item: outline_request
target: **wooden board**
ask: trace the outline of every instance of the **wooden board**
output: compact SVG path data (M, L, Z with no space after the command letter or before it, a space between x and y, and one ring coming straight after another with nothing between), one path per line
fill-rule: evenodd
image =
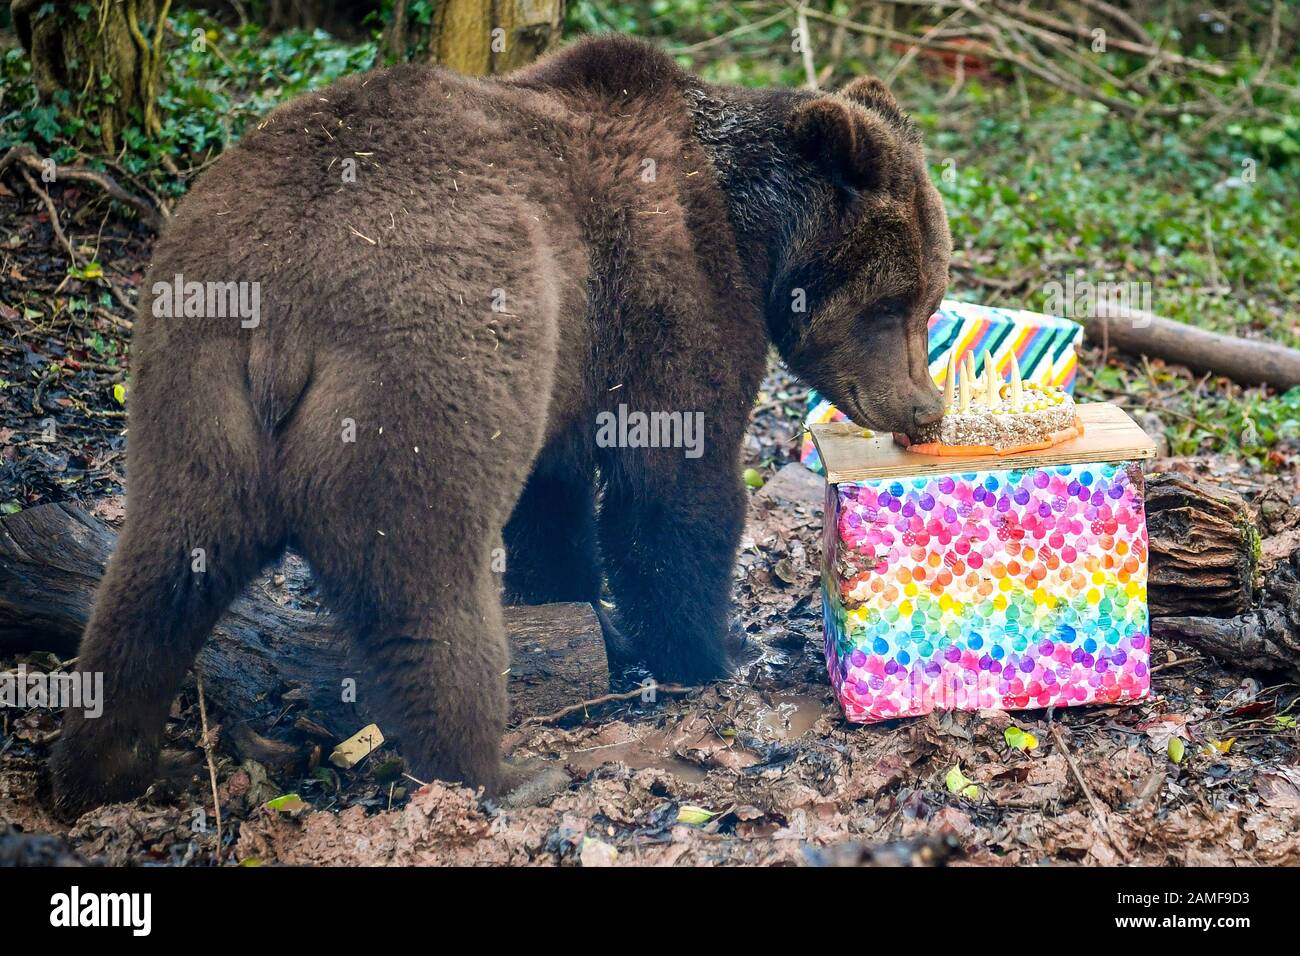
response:
M1155 454L1154 443L1123 410L1109 403L1089 403L1078 405L1078 414L1084 425L1084 435L1049 449L1005 455L934 456L911 452L898 445L889 434L864 439L861 427L848 422L813 424L810 429L831 483L978 470L1010 470L1080 463L1126 461L1152 458Z

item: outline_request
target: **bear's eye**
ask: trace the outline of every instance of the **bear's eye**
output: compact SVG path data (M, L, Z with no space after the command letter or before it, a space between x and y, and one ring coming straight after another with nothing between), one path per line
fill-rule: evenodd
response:
M903 296L889 296L876 301L867 311L869 318L878 321L901 320L906 318L910 312L910 300Z

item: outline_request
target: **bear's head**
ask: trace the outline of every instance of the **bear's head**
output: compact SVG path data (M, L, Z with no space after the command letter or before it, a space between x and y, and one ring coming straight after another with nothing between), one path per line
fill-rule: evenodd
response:
M800 211L787 226L768 289L767 322L777 347L790 368L863 427L908 433L941 417L942 401L927 368L927 320L938 306L947 286L951 239L941 198L928 177L918 131L880 80L863 77L837 93L803 97L790 109L785 128L802 177Z

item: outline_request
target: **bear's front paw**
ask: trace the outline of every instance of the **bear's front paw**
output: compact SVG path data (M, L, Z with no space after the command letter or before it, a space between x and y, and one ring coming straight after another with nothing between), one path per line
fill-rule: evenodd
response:
M641 662L633 644L622 632L612 617L598 601L592 605L600 625L605 646L608 669L611 676L616 676L631 667L638 666Z
M757 642L752 639L739 620L733 619L730 623L726 639L725 651L734 671L744 669L755 663L762 657L763 647Z
M749 663L731 649L740 650L744 641L743 632L737 637L724 633L719 625L716 631L693 621L679 627L659 621L646 622L625 614L617 614L612 623L620 641L618 654L609 648L608 631L606 636L610 675L615 679L630 666L641 666L656 682L689 685L698 685L733 678L738 661Z

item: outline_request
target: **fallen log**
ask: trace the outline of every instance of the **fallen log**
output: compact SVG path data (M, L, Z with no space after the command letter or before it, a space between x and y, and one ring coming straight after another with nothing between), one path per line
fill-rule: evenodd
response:
M237 751L274 767L291 763L301 755L302 735L342 740L371 721L363 706L342 701L341 679L359 671L348 663L349 645L330 615L279 603L265 589L251 588L231 605L200 653L198 663L208 700L219 709ZM66 656L74 654L116 534L109 527L71 503L41 505L0 519L0 652L43 650ZM591 605L570 603L504 609L511 650L509 681L512 723L548 713L607 692L609 679L602 632ZM284 565L287 576L308 575L302 563L293 558Z
M1149 541L1148 605L1153 616L1204 614L1227 618L1249 608L1255 595L1260 543L1251 508L1235 493L1173 473L1158 473L1146 477L1146 507Z
M1262 540L1254 509L1235 493L1180 474L1160 473L1147 476L1146 501L1149 542L1148 596L1153 637L1177 640L1241 670L1300 674L1300 541L1293 527Z
M1116 313L1099 298L1095 316L1084 320L1087 336L1093 341L1130 354L1143 355L1186 366L1194 370L1223 376L1243 384L1267 384L1284 391L1300 384L1300 350L1265 341L1239 338L1210 331L1134 309Z
M1152 635L1163 640L1175 639L1223 661L1240 670L1261 672L1285 672L1293 675L1300 672L1300 619L1289 619L1281 608L1266 607L1230 618L1216 618L1208 616L1177 616L1152 619Z

